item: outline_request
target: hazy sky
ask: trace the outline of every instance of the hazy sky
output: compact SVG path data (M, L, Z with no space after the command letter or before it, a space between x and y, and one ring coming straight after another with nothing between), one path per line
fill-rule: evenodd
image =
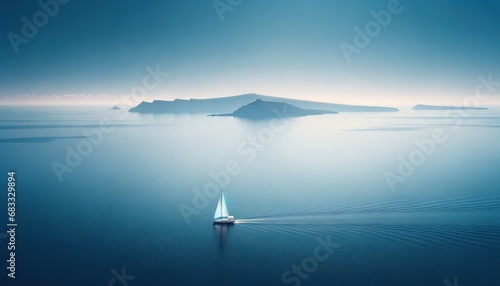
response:
M149 78L147 82L155 87L148 91L148 98L202 98L226 96L254 92L268 95L334 102L386 105L459 102L466 96L474 93L480 75L491 75L500 81L500 0L473 1L455 0L401 0L399 7L391 0L372 1L298 0L224 0L216 2L219 14L212 0L149 0L141 1L73 0L66 4L58 4L58 10L46 17L38 1L0 0L0 103L15 99L52 101L52 95L98 95L115 96L137 92L148 74L147 67L169 74L158 85ZM374 18L370 11L388 10L388 5L393 7L390 21L372 26L370 43L363 47L355 45L355 26L363 30ZM340 47L343 42L359 49L347 60ZM41 26L36 33L25 27L24 17L31 23L37 22Z

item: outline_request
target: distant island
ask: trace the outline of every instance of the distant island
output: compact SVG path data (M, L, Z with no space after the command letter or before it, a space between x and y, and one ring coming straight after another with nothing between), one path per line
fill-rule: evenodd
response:
M393 112L400 111L396 108L388 107L366 106L348 105L328 103L284 98L268 96L256 94L244 94L235 96L217 98L203 99L192 99L186 100L180 99L176 99L172 101L166 101L156 100L152 102L142 102L137 106L130 109L129 112L144 113L204 113L208 114L221 113L230 113L242 106L251 103L258 99L265 101L280 102L289 104L300 108L321 110L339 112Z
M307 109L300 108L286 103L280 102L265 101L258 99L253 102L243 106L231 113L225 114L212 114L208 116L229 116L241 118L252 119L266 119L276 117L298 117L312 115L335 114L339 112L323 110Z
M115 106L112 107L111 110L121 110L121 108L119 108L119 107L115 105Z
M456 110L454 109L463 110L488 110L488 108L484 107L476 107L452 106L444 106L426 105L418 104L411 109L414 110Z

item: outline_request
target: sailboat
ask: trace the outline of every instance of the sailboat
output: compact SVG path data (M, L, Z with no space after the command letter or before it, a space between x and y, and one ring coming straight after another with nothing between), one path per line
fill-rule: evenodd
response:
M227 208L223 192L222 190L221 193L217 206L214 216L214 224L233 224L235 221L234 216L230 216Z

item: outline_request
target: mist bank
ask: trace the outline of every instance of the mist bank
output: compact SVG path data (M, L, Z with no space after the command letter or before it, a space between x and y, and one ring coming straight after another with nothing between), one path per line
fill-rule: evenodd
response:
M456 110L454 109L463 110L487 110L490 108L482 107L475 107L455 106L444 106L432 105L428 105L418 104L411 109L414 110Z

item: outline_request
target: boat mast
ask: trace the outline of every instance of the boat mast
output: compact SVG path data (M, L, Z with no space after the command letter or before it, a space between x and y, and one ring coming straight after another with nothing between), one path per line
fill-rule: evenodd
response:
M222 210L224 202L223 199L223 192L221 189L221 199L220 197L221 203L220 216L222 219Z

